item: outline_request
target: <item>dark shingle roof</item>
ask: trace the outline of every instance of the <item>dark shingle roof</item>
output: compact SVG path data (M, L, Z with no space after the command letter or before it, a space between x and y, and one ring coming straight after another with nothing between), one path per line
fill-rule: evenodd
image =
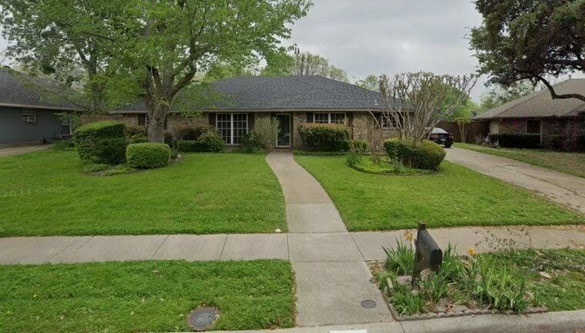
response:
M48 98L44 98L41 93L36 90L35 86L39 87L44 86L48 87L49 83L45 82L38 78L31 77L8 68L0 68L0 106L11 106L20 107L25 106L31 108L64 109L75 109L74 105L69 103L48 101Z
M487 119L514 118L529 118L577 116L581 112L585 112L585 102L575 99L559 99L553 100L546 88L528 95L507 103L478 115L474 119L482 120ZM554 86L555 90L558 94L575 93L585 94L585 79L570 79Z
M291 76L287 77L238 77L212 83L211 88L220 94L219 102L215 103L215 107L205 109L223 111L249 111L335 110L343 111L354 110L381 110L385 108L383 96L377 92L367 90L352 84L337 81L319 76ZM138 103L131 106L125 107L121 113L134 113L146 110L144 103Z
M220 81L215 84L216 90L225 96L225 101L218 105L219 109L232 110L354 110L381 109L384 104L381 94L361 88L355 85L337 81L319 76L292 76L275 78L267 77L246 77L234 78Z

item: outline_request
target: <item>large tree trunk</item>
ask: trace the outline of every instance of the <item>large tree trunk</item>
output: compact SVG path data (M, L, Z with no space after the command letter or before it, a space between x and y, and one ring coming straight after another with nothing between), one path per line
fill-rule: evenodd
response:
M169 104L164 102L160 99L156 99L158 100L152 104L149 111L148 136L149 142L158 143L164 143L165 120L170 111Z

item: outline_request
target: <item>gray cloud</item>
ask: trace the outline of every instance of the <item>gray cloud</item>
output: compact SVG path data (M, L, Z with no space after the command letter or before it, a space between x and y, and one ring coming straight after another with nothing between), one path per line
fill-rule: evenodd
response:
M463 74L475 72L478 63L469 48L468 35L471 27L480 25L482 20L481 15L476 11L472 2L468 0L420 0L416 1L396 0L387 1L377 0L314 0L314 5L307 16L296 23L293 28L291 43L296 43L302 51L317 53L330 60L332 64L346 70L351 78L360 79L371 74L392 74L409 71L430 71L438 73ZM474 90L473 95L477 99L485 89L481 81Z

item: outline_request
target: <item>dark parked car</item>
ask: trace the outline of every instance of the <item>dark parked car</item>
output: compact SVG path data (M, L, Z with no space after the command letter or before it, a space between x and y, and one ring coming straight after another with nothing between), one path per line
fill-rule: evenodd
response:
M445 148L449 148L453 145L454 136L450 133L440 128L434 128L429 136L429 140L436 142L437 144L444 145Z

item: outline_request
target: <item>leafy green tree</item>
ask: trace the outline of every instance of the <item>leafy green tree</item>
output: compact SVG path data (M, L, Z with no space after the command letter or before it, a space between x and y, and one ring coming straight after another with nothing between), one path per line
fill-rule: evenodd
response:
M509 86L518 81L529 80L535 84L539 81L547 87L553 99L561 99L574 98L585 101L585 95L581 92L558 94L547 78L548 76L557 77L568 73L585 71L585 0L521 0L511 1L489 0L476 0L476 9L483 15L483 25L472 29L471 44L479 61L481 73L489 74L491 82Z
M326 59L318 55L307 52L301 53L298 48L293 48L294 55L287 53L273 54L273 58L268 60L268 64L261 75L274 76L289 76L293 75L298 76L304 76L317 75L344 82L349 82L347 74L344 69L330 65L329 60Z
M23 54L19 61L26 62L26 54L34 55L33 63L38 67L44 67L45 63L53 67L63 68L66 74L71 68L66 60L73 59L75 65L82 67L87 75L87 86L101 85L101 100L121 101L132 96L142 96L149 110L149 142L162 142L164 138L164 123L177 99L187 100L189 95L202 96L194 80L196 75L212 70L218 63L244 69L277 49L281 40L289 37L292 23L306 14L311 4L310 0L216 0L212 1L190 0L167 0L153 1L131 0L120 2L105 0L86 1L82 0L26 0L18 1L0 0L4 16L3 23L8 25L7 39L18 42L13 55ZM53 50L36 53L36 49L44 47L49 41ZM43 34L48 31L51 39L43 39ZM94 67L99 75L91 76ZM33 14L25 14L32 7ZM86 66L86 61L96 66ZM46 54L52 55L45 61ZM39 39L33 34L41 34Z
M277 50L279 41L290 36L290 24L306 14L311 3L307 0L218 0L210 1L188 0L179 1L163 0L154 2L135 1L141 13L132 25L138 25L141 31L128 45L125 52L127 62L125 67L136 66L138 77L144 78L145 100L149 110L149 142L163 142L165 118L170 114L173 101L178 94L192 88L195 75L200 72L209 70L214 64L221 63L231 64L238 68L244 68L257 61L262 55Z
M105 100L108 72L108 63L118 48L112 42L115 38L114 32L119 23L120 14L131 9L129 1L120 3L104 0L84 2L71 0L0 0L0 21L3 37L11 42L6 51L7 55L18 63L20 68L34 75L49 77L62 84L64 88L79 88L84 94L77 95L81 99L75 98L69 93L58 96L76 104L80 107L96 113L103 112L106 107ZM47 93L69 92L69 89L55 89Z
M380 88L379 85L379 77L375 75L370 75L365 78L365 79L357 81L355 84L365 89L378 92Z
M482 97L481 102L481 110L489 110L509 102L525 96L530 94L535 91L534 85L528 81L521 81L515 83L508 87L506 87L499 85L495 85L486 95Z

